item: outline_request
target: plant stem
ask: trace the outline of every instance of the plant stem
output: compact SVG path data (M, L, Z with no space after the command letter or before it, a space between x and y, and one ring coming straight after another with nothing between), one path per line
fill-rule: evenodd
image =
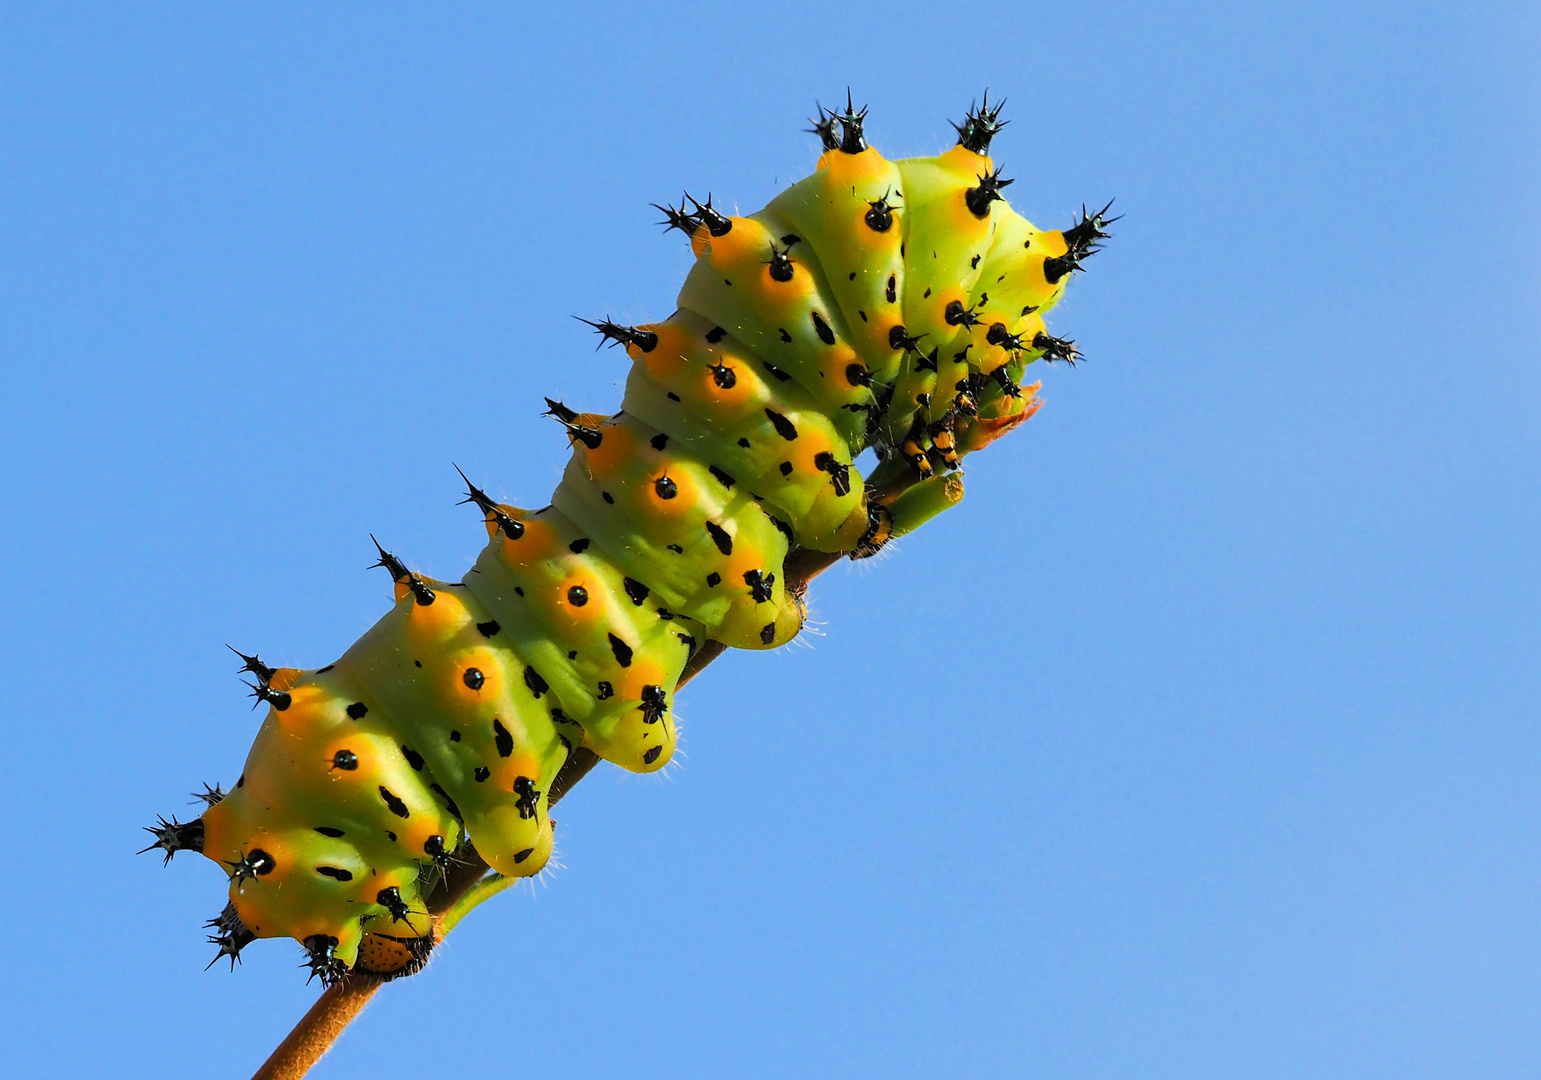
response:
M313 1064L325 1053L347 1025L363 1008L373 994L383 983L378 979L355 976L339 981L325 991L253 1076L253 1080L295 1080L305 1075Z

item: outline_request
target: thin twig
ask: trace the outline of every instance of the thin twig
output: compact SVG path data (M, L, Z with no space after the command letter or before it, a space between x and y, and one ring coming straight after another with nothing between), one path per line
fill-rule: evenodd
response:
M253 1080L299 1080L327 1050L383 983L375 978L355 976L340 981L324 991L301 1020L254 1075Z

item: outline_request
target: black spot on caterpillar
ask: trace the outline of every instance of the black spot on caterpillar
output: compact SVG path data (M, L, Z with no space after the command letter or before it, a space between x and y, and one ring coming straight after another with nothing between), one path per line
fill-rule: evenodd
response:
M790 441L797 439L798 433L794 424L785 416L767 407L764 411L777 433L784 439Z
M731 555L733 550L733 542L731 536L722 527L711 521L707 521L704 526L708 534L720 552L724 555Z
M410 816L409 809L401 799L384 786L380 785L377 789L382 800L391 813L398 817L405 819Z
M623 668L630 667L633 656L633 649L613 633L608 635L609 643L616 662Z
M827 345L834 345L836 340L833 330L823 316L818 311L811 312L811 318L817 335L822 342Z
M523 678L525 684L535 698L539 698L550 689L546 680L531 666L524 669Z

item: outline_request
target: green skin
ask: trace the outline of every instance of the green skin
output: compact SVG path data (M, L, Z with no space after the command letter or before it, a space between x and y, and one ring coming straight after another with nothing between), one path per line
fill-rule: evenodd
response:
M813 240L811 248L829 254L831 271L823 276L841 317L841 332L854 346L878 383L888 384L897 373L901 355L889 345L888 331L894 320L903 321L902 298L906 273L901 249L905 241L905 218L909 207L901 165L877 159L837 191L814 176L785 190L766 209L789 222L797 233ZM875 228L866 220L878 207L886 205L891 222L886 228ZM856 235L863 243L829 243ZM893 281L893 299L889 299L888 282Z
M829 552L852 551L877 517L852 458L872 444L881 452L880 484L913 467L893 452L918 421L966 440L1022 411L1023 402L980 377L1001 366L1015 378L1039 354L987 348L983 336L993 321L1019 330L1026 310L1046 311L1064 288L1044 282L1043 258L1065 252L1057 233L1040 233L998 199L975 214L964 197L992 167L988 158L959 147L939 157L888 163L874 151L825 153L817 172L720 234L692 222L697 261L680 292L678 312L625 346L634 361L621 414L571 419L573 457L548 507L533 513L484 503L491 542L460 584L434 583L397 570L397 605L329 668L274 673L270 689L290 696L286 709L270 708L237 788L204 815L204 854L230 869L235 912L254 935L320 940L340 967L355 964L367 934L430 938L422 896L436 879L434 844L449 855L468 842L501 876L463 901L440 932L512 878L539 873L552 848L547 792L576 746L638 773L663 768L674 750L673 693L690 654L709 639L749 649L778 647L799 633L802 601L786 591L784 562L792 544ZM936 474L881 508L895 536L959 501L962 483L932 454ZM981 316L978 327L948 320L949 299ZM411 913L381 896L393 884ZM922 338L921 349L895 343L894 335ZM339 748L359 761L339 768Z

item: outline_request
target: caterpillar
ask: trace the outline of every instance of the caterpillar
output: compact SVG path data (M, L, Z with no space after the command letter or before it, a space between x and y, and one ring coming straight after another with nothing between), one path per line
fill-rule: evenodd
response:
M696 257L669 318L642 326L583 320L632 361L619 413L583 413L549 397L545 407L573 452L549 504L533 511L498 502L460 473L490 541L460 582L428 579L375 540L376 562L393 580L394 606L336 661L312 670L274 667L238 651L252 695L268 709L234 787L205 786L198 819L158 818L147 852L199 851L228 875L228 904L208 925L210 942L233 968L252 939L287 936L301 942L310 974L328 984L354 971L391 979L422 968L436 936L425 898L456 861L474 854L505 879L539 874L553 851L552 789L564 767L584 752L637 773L664 768L677 747L673 696L688 662L710 643L741 649L776 649L799 635L806 603L785 572L791 551L867 558L962 498L961 459L1008 433L1039 410L1038 383L1022 384L1028 364L1080 359L1073 342L1050 335L1043 319L1115 219L1086 211L1066 230L1039 230L1012 209L989 147L1006 122L987 95L956 124L957 145L936 157L889 161L865 141L864 118L849 96L841 112L820 107L811 129L823 148L814 171L750 216L728 215L708 197L658 205L665 229L684 233ZM865 478L854 461L869 448L878 462Z

